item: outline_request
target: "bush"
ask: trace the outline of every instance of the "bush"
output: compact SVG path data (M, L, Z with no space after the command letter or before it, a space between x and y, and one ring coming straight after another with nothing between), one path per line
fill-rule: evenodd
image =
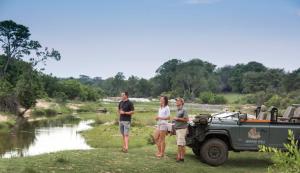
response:
M56 116L58 114L56 110L52 109L45 109L45 115L49 117L54 116Z
M274 154L271 158L274 164L268 168L268 172L271 173L293 173L300 172L300 156L299 143L298 145L299 139L295 140L294 134L290 129L288 132L288 138L290 142L289 144L284 144L284 145L288 152L284 152L276 148L268 147L264 146L260 146L260 152L268 153L272 153Z
M70 162L68 157L65 155L60 155L55 157L55 162L58 163L62 164L66 164Z
M254 94L249 94L245 96L244 101L245 103L252 104L261 105L263 104L271 98L273 94L272 93L268 93L261 91L263 92L258 92Z
M276 94L274 95L265 103L267 106L271 106L280 107L282 98L280 96Z
M226 98L225 97L221 95L217 95L211 92L204 92L200 94L200 99L202 103L209 104L226 104L227 102Z
M62 103L66 102L68 97L64 92L54 92L53 96L56 100L57 102Z
M215 95L215 96L214 100L215 104L226 104L227 102L226 98L223 96L219 95Z
M96 112L97 110L101 105L102 104L89 103L87 103L79 107L80 108L76 111L79 113L90 112Z
M34 116L45 116L45 111L42 109L33 109L32 114Z
M37 116L45 116L49 117L56 116L58 114L56 110L52 109L35 109L32 111L32 115Z

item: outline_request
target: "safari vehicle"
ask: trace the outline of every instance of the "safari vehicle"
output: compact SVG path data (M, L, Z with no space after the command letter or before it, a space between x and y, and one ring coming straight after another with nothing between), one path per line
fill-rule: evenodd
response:
M278 117L278 109L272 106L268 111L264 106L256 110L256 115L252 115L242 114L238 112L227 112L211 115L213 116L198 116L189 124L189 133L186 138L187 144L200 159L203 162L213 166L217 166L223 164L228 158L228 151L233 151L237 152L244 151L259 151L259 145L263 145L271 147L274 147L285 150L283 143L288 143L288 129L291 129L294 133L295 139L300 140L300 105L293 105L288 107L282 117Z

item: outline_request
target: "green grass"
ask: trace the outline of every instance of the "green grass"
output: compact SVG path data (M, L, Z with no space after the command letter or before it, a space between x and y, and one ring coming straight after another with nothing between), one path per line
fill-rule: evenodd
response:
M260 154L254 153L230 153L230 159L224 165L217 167L212 167L202 163L188 150L185 160L185 163L175 163L175 147L168 147L165 158L158 159L154 156L155 150L155 146L146 146L141 148L133 148L126 154L120 152L118 148L100 148L87 151L67 151L56 153L24 158L0 159L0 172L7 173L54 173L85 173L108 172L126 172L130 173L135 172L139 173L142 172L146 173L150 172L191 173L195 172L200 173L218 172L227 173L262 173L267 171L266 166L270 164L270 162Z
M245 95L236 93L227 93L229 94L225 93L227 94L220 94L220 95L225 97L225 98L228 102L228 104L234 104L239 101L242 100Z
M78 173L111 172L123 172L127 173L138 172L149 173L147 172L194 173L192 172L203 173L213 172L216 173L260 173L267 172L267 168L271 163L269 158L262 153L250 152L244 152L238 153L230 152L229 159L224 165L217 167L213 167L200 162L198 158L192 153L191 149L187 148L186 158L184 163L176 163L175 160L177 147L175 140L175 136L167 136L166 141L167 145L166 150L166 157L161 159L155 158L156 147L151 144L152 140L151 135L154 130L153 126L155 123L154 117L157 112L159 103L135 103L136 112L133 116L133 122L130 134L129 154L121 153L121 136L117 125L113 124L107 125L107 122L113 123L118 117L116 110L117 103L100 104L109 110L107 114L97 113L84 113L79 115L83 120L91 119L95 119L94 128L81 132L87 143L95 149L83 151L67 151L30 157L6 159L0 159L0 173L63 173L74 172ZM170 112L174 116L175 112ZM95 102L94 106L99 104ZM192 109L191 112L197 112Z
M121 136L119 132L119 126L117 125L100 125L102 126L97 126L91 130L82 132L83 136L87 139L86 142L91 146L95 148L120 148ZM130 143L130 147L136 148L140 148L148 145L150 138L150 134L151 136L155 128L151 127L132 127L130 130L130 137L131 135Z
M9 118L8 120L4 122L0 122L0 133L8 133L11 129L16 123L17 122L13 119Z

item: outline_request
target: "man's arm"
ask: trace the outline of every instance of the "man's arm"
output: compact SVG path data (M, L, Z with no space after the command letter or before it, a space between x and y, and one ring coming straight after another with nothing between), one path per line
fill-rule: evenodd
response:
M121 114L121 103L120 101L118 107L117 112L120 116Z
M184 111L184 115L183 118L181 118L175 117L174 120L184 122L188 122L189 120L188 115L186 111Z
M125 115L129 115L130 116L134 114L134 111L130 111L128 112L124 112Z
M187 117L183 118L179 118L175 117L174 120L184 122L188 122L188 118Z
M120 111L120 114L126 115L130 116L134 114L134 107L132 103L131 102L130 109L131 111L126 112L124 111Z

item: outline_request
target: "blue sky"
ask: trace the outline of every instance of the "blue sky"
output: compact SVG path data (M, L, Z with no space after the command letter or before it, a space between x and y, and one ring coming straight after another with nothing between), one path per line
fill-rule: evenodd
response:
M57 49L62 53L62 60L58 62L49 61L45 72L61 77L78 77L81 73L92 77L99 76L105 78L113 76L120 71L127 77L131 75L147 78L153 77L157 68L166 61L173 58L181 59L186 61L194 58L198 58L211 62L219 67L252 61L257 61L273 68L283 68L287 71L291 71L300 67L300 0L158 0L45 0L0 0L0 20L10 19L29 27L32 34L32 39L40 41L43 45Z

